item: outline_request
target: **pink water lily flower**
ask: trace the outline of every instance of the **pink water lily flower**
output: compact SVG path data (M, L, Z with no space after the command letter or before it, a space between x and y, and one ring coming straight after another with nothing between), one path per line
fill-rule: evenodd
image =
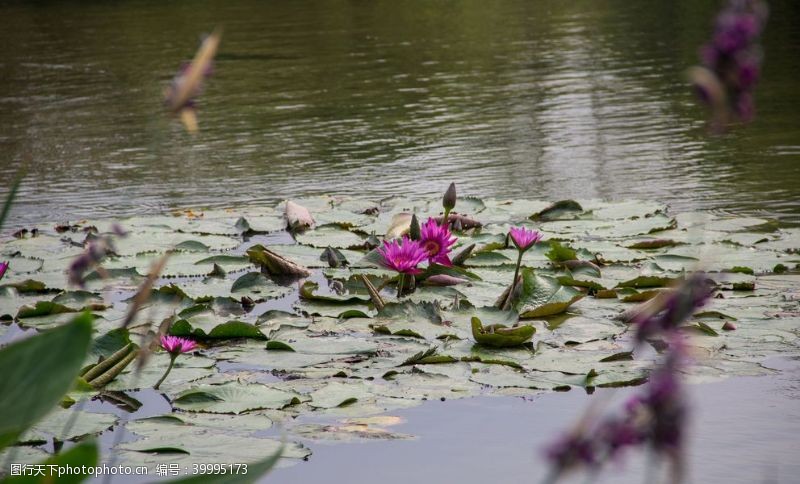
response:
M447 224L439 225L433 218L429 218L425 224L421 227L421 237L420 244L427 255L429 263L436 263L448 266L452 265L448 255L453 245L456 243L457 239L452 236Z
M175 354L186 353L194 350L197 346L194 341L184 338L173 336L162 335L160 339L162 347L171 354Z
M543 236L543 234L535 230L531 230L524 227L512 227L509 232L509 234L515 246L522 252L526 251L538 242Z
M0 279L2 279L8 269L9 265L10 265L8 261L7 261L0 263Z
M424 250L418 241L413 241L405 235L401 241L384 241L383 246L377 249L383 258L383 265L402 274L419 274L421 271L417 267L420 263L428 257L428 253Z

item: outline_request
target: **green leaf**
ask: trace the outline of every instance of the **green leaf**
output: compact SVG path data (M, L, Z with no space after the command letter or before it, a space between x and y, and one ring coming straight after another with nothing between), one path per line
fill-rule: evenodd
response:
M584 297L583 293L570 287L561 285L555 278L537 275L532 269L524 268L522 272L522 286L519 298L515 303L514 307L522 318L532 318L549 316L562 313L568 309L570 305Z
M553 262L559 263L577 259L577 252L569 246L565 245L562 246L557 240L550 240L550 250L544 255Z
M577 202L573 200L562 200L554 203L548 207L530 216L530 220L545 221L558 220L568 218L573 218L582 212L583 210L582 206Z
M98 447L94 440L90 440L71 447L61 452L34 466L43 466L44 475L36 476L32 475L10 476L3 480L3 484L49 484L55 482L62 484L77 484L89 479L92 475L79 473L73 474L65 474L60 476L56 473L51 474L50 469L56 470L56 466L64 470L68 466L72 468L91 467L97 466L99 458Z
M280 409L299 402L297 394L259 384L243 384L235 382L231 382L220 385L203 385L181 392L173 401L173 406L182 410L195 412L226 413L236 414L259 409Z
M49 301L38 301L34 307L26 306L21 307L17 314L17 319L34 318L42 316L47 316L66 313L76 312L76 310L60 304Z
M0 402L0 449L12 443L30 426L49 412L61 399L73 383L79 372L90 345L93 317L88 313L82 313L71 322L60 327L12 344L0 350L0 395L4 396Z
M330 382L323 387L309 394L311 401L307 403L312 407L325 409L346 406L366 397L370 394L362 382L352 383Z
M719 333L705 323L701 322L698 322L694 324L680 327L682 330L708 336L719 336Z
M294 352L295 350L288 344L281 341L271 340L267 342L266 347L267 350L282 351L289 351Z
M367 303L371 301L368 295L351 294L341 295L333 293L329 294L318 294L315 292L319 287L318 283L311 281L307 281L300 287L300 297L307 300L320 301L345 304L352 303Z
M615 287L624 288L646 288L663 287L672 283L676 278L667 276L647 275L643 275L620 283Z
M202 328L194 327L188 320L182 319L175 322L169 329L169 334L175 336L188 336L200 339L220 339L247 338L261 340L267 339L265 335L257 327L252 324L235 320L228 321L217 325L212 328L207 332Z
M131 343L129 331L123 328L118 328L109 331L93 340L89 355L95 360L102 358L106 358L126 346Z
M510 327L500 324L491 325L484 327L480 319L474 316L471 321L472 327L472 334L477 343L487 346L497 348L501 348L519 346L529 341L532 337L536 330L533 326L525 325Z

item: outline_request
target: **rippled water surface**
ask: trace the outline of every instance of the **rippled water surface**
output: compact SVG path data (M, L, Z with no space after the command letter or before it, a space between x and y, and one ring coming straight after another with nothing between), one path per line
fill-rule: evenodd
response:
M501 197L558 198L657 198L680 210L702 208L775 216L800 222L800 2L775 0L765 39L766 67L757 97L759 116L754 125L714 139L706 135L702 110L695 105L683 78L684 69L696 61L696 49L708 36L716 2L678 1L368 1L224 1L170 2L143 0L120 2L5 2L0 5L0 164L5 179L23 164L29 172L12 215L12 224L158 211L173 207L215 207L265 203L299 195L326 193L379 196L410 191L426 194L440 193L450 180L458 181L463 193ZM219 25L226 29L215 73L200 102L201 133L191 137L163 113L161 92L181 61L192 56L199 35Z

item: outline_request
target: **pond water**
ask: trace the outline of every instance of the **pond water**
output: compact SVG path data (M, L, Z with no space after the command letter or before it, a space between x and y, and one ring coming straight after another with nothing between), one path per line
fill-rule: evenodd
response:
M772 0L772 14L764 41L766 52L764 78L757 92L759 118L752 126L718 138L707 137L703 112L691 98L682 73L696 60L696 49L710 34L710 22L718 2L504 0L499 2L467 1L207 1L184 3L141 0L122 2L2 2L0 44L0 158L5 180L23 165L29 171L10 222L16 226L51 220L153 212L175 207L256 205L302 194L343 193L376 196L412 191L420 196L439 192L454 179L464 192L480 196L542 198L657 198L682 210L702 208L769 215L800 223L800 90L796 89L800 63L800 4L791 0ZM226 29L214 76L200 102L201 133L191 137L162 111L161 92L181 61L193 55L199 35L219 25Z
M617 399L637 389L599 390L589 397L582 391L544 394L532 401L508 398L482 398L428 403L420 407L392 413L407 420L391 430L418 436L413 440L323 446L314 441L315 451L308 463L274 471L266 481L290 484L337 482L356 484L373 483L378 475L382 484L404 484L410 482L433 482L530 484L544 482L549 466L542 457L543 449L573 424L593 399L608 397L611 391ZM800 465L797 461L797 435L800 429L799 387L800 367L797 360L771 359L767 365L784 370L783 375L755 378L740 378L689 387L692 414L686 457L689 464L688 483L798 483ZM666 482L653 480L645 453L628 454L589 480L585 474L575 474L564 483L631 484Z

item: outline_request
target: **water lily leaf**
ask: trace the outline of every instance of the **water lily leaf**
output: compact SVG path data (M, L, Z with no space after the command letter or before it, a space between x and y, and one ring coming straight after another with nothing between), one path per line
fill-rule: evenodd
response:
M582 207L578 202L572 200L562 200L556 202L544 209L530 216L530 220L544 221L557 220L567 218L573 218L584 211Z
M621 282L615 287L622 288L641 288L664 287L669 285L674 282L677 278L673 277L652 275L644 275L625 281Z
M381 395L404 399L424 400L439 399L443 398L448 399L464 398L472 395L479 389L478 385L468 380L458 380L439 374L423 372L424 373L400 373L395 375L383 385L373 385L372 392Z
M230 413L237 414L259 409L280 409L300 402L297 394L258 384L243 384L232 382L219 385L204 385L192 388L180 393L173 401L173 406L183 411L218 413Z
M89 352L89 356L95 361L100 358L106 358L126 346L131 343L129 331L123 328L115 328L94 339Z
M395 214L392 218L391 222L386 232L386 238L389 239L399 238L409 233L412 217L412 213L404 213Z
M327 225L329 226L321 226L296 236L297 242L308 246L321 248L330 247L341 249L359 249L364 247L364 238L352 232L337 226Z
M550 246L550 250L545 254L547 258L554 262L559 263L573 260L577 260L577 252L572 248L566 245L561 245L557 240L552 240L549 242Z
M543 330L539 334L540 339L551 344L560 346L574 344L583 344L592 341L609 338L622 333L628 328L625 325L616 323L608 319L595 317L591 318L577 316L567 318L554 327L551 328L549 332Z
M633 358L633 351L623 352L617 353L599 360L601 362L627 361L632 360Z
M3 284L0 288L12 288L16 290L19 294L40 293L47 292L47 286L43 282L27 279L19 282ZM63 274L60 278L63 279Z
M294 348L290 345L281 341L271 340L267 342L266 347L267 350L288 351L295 352Z
M372 325L373 329L379 334L390 334L435 340L437 336L448 332L452 329L442 325L442 316L435 304L428 302L416 303L407 300L401 303L387 303L385 307L379 311Z
M34 465L36 470L43 469L43 473L39 475L24 474L8 476L2 481L7 484L37 483L42 484L53 482L53 476L58 474L56 469L72 469L93 468L97 467L99 455L98 447L93 439L73 446L47 458L41 462L39 458L49 455L36 448L23 447L14 449L14 463L22 463ZM76 473L74 474L66 474L58 477L59 484L77 484L85 481L86 475ZM4 456L0 453L0 458L7 461Z
M265 350L263 346L251 348L245 348L238 351L234 351L226 352L220 355L235 364L266 369L284 371L290 371L331 362L342 357L342 355L330 354L308 354L291 351L283 351Z
M0 402L0 449L14 442L18 436L30 426L48 413L59 401L73 383L80 369L91 341L92 316L86 312L74 318L70 323L57 328L9 345L0 350L0 373L3 377L0 381L0 394L4 396Z
M522 289L518 300L514 305L515 310L524 318L533 318L554 315L564 312L575 302L583 298L584 294L570 287L561 285L555 278L537 275L532 269L522 269Z
M64 409L57 407L20 437L20 442L46 442L54 437L61 441L74 440L91 435L97 435L113 426L117 421L117 417L111 414L93 413L81 411L74 409Z
M365 302L352 302L332 301L310 300L302 299L293 305L295 309L304 314L310 316L319 316L339 319L343 319L354 312L370 315L375 314Z
M247 255L252 262L260 266L263 270L272 275L281 276L285 276L306 277L310 275L310 271L304 267L283 257L259 244L257 244L247 249Z
M282 457L298 459L308 457L311 453L299 444L284 444L275 440L242 435L237 432L228 432L218 427L208 427L164 420L147 419L128 423L126 427L140 439L120 445L122 460L133 465L168 463L176 462L183 466L195 463L208 463L239 464L258 461L275 456L282 447ZM230 480L225 476L217 475L212 482L239 482L239 480ZM250 468L248 463L248 474L238 473L239 478L251 479L259 476L250 476ZM241 417L229 417L231 423ZM207 482L195 480L185 482Z
M368 295L353 294L341 295L334 293L322 295L316 292L319 287L318 283L311 281L307 281L300 287L300 297L304 299L316 301L323 301L331 303L340 303L344 304L353 303L358 303L365 304L371 301Z
M681 243L675 241L671 239L645 239L636 242L627 246L627 248L632 249L649 250L658 249L666 247L673 247Z
M334 268L344 267L350 263L348 261L342 252L337 249L332 247L329 244L325 249L319 259L328 263L329 267Z
M705 323L701 322L696 323L691 325L683 326L682 325L681 329L688 332L692 332L708 336L719 336L719 333Z
M179 320L172 324L169 330L169 334L176 336L190 337L201 339L219 339L246 338L264 340L268 338L253 324L235 320L232 320L217 324L208 324L208 321L199 322L199 318L196 316L188 320L184 319Z
M510 327L500 324L495 324L484 327L480 319L476 317L472 317L472 331L473 337L477 343L488 346L498 348L518 346L523 344L531 339L536 330L533 326L525 325Z
M446 266L435 263L428 266L423 274L417 277L420 280L425 280L433 276L442 275L465 280L482 280L478 275L459 267L451 266Z
M266 474L274 467L278 464L280 458L285 455L288 457L292 456L298 458L306 458L311 452L298 444L295 444L295 448L287 452L285 444L281 444L281 446L271 455L261 460L248 464L248 474L243 475L234 473L222 475L214 474L200 474L172 481L173 484L250 484L256 481Z
M43 316L57 315L58 314L75 312L78 310L50 301L39 301L33 307L27 306L20 308L17 314L17 319L35 318Z
M311 398L309 405L316 408L331 408L349 405L370 395L369 391L363 383L350 383L330 382L323 387L309 394Z
M464 265L471 267L477 267L498 266L507 264L511 264L515 261L503 254L498 252L480 252L465 260Z
M618 295L625 295L620 299L624 302L640 302L647 301L657 296L657 295L664 290L661 289L638 291L632 289L628 292L622 292L622 290L617 291Z

